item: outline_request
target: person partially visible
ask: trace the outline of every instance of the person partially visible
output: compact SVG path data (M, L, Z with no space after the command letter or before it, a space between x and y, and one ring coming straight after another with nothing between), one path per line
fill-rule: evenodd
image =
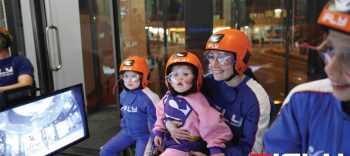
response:
M195 55L189 52L177 52L169 57L166 67L166 85L169 90L156 107L157 115L157 120L153 130L155 134L155 144L159 147L164 146L165 150L161 155L164 156L187 156L192 151L203 151L207 145L210 150L210 155L217 156L224 156L223 149L226 147L225 144L232 139L232 134L229 128L224 121L221 114L211 107L206 99L200 91L199 93L202 83L203 69L199 60ZM189 140L177 140L176 138L172 138L165 126L165 122L169 121L177 121L183 123L177 127L189 133Z
M153 127L156 120L156 115L155 104L159 102L159 96L153 92L147 87L148 85L149 67L145 59L137 56L132 56L125 59L122 63L120 67L121 78L123 90L120 94L120 104L122 105L121 112L122 116L120 125L121 127L121 131L100 148L100 156L106 156L117 155L130 146L135 145L135 156L152 155L154 145L153 140L154 136L152 132Z
M249 38L242 32L235 29L226 29L217 32L210 37L206 45L206 51L205 55L209 63L209 69L211 72L204 77L202 91L209 101L211 105L223 114L225 122L228 124L234 136L226 145L224 152L226 156L246 156L252 153L263 153L262 136L267 129L270 121L271 104L269 97L263 87L257 82L255 77L252 72L248 67L252 53ZM183 139L188 138L188 133L177 128L178 123L172 122L167 123L167 127L174 138ZM201 153L195 153L197 156Z
M11 34L4 28L0 26L0 91L9 90L25 86L33 85L33 79L34 69L31 63L26 57L20 56L10 56L9 49L13 42L13 38Z
M318 20L319 24L328 29L328 34L325 45L319 48L319 52L323 55L324 60L326 64L325 69L328 78L299 85L292 90L285 100L282 108L278 117L264 136L264 152L268 153L281 155L285 153L307 153L307 155L339 155L350 156L350 150L350 79L350 20L350 0L331 0L325 6Z

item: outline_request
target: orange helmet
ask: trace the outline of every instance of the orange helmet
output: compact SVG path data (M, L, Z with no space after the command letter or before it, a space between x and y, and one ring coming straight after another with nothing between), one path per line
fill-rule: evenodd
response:
M203 71L201 63L197 56L190 52L177 52L170 56L167 62L166 67L165 77L167 77L167 75L170 71L171 70L170 66L179 63L188 63L192 65L198 69L197 81L197 91L199 91L201 87L202 83L202 79ZM165 80L166 85L169 90L169 85L167 80Z
M136 56L131 56L127 58L122 62L122 63L119 70L120 72L129 71L134 71L142 74L142 86L143 88L148 86L148 80L147 80L149 73L150 69L146 61L146 59Z
M227 52L232 53L234 54L236 58L236 62L234 67L238 74L243 74L247 69L249 64L250 56L252 55L250 42L247 36L242 32L238 30L234 29L226 29L217 32L212 35L209 39L206 44L206 50L218 50Z
M318 23L328 28L339 30L346 33L350 33L350 1L348 0L331 0L326 4L321 13L318 20Z

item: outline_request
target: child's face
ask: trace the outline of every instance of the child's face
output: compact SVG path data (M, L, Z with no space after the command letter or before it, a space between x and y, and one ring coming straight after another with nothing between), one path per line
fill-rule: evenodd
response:
M173 65L171 72L168 76L168 81L170 85L174 88L174 90L180 93L182 93L188 90L192 87L193 84L192 84L194 76L194 75L191 69L193 69L189 66L185 65L175 65L174 67Z
M333 90L333 95L337 98L342 101L350 101L350 47L349 43L350 39L350 35L346 35L346 34L331 30L330 31L328 38L328 49L330 55L327 56L329 56L326 60L326 65L325 70L327 74L329 79L330 79Z
M127 71L123 73L122 77L124 84L124 86L130 90L136 89L140 87L141 76L137 73L132 71Z

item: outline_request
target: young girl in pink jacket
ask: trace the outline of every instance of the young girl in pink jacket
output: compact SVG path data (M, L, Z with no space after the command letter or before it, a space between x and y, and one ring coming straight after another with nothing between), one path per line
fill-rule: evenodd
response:
M202 82L202 77L203 73L201 64L198 58L193 54L189 52L178 52L169 57L166 67L166 85L169 90L156 107L157 120L153 129L155 136L154 141L156 146L165 148L165 151L160 155L169 156L187 156L190 151L203 151L205 148L205 144L210 150L210 155L224 155L222 151L225 147L225 143L230 140L233 136L230 129L225 123L220 113L210 106L208 102L201 92L199 92ZM182 123L178 128L190 132L190 138L187 140L179 140L172 138L170 133L166 130L165 123L170 120L174 120Z

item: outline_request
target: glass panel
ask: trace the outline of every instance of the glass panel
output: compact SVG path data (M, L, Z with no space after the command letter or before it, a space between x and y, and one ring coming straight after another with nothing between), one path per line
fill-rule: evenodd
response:
M0 0L0 26L2 27L6 27L6 26L5 23L6 25L5 21L6 17L5 19L5 12L3 0Z
M114 61L112 33L112 19L110 11L109 1L95 1L94 3L95 17L90 17L88 10L88 2L80 2L80 16L82 36L82 40L84 63L84 67L85 87L87 96L88 106L89 109L95 109L97 103L99 106L116 105L116 95L113 94L113 88L115 80L115 70ZM95 82L94 72L94 66L98 66L98 74L100 81L101 90L97 90ZM96 38L93 40L92 35L91 28L93 28L91 24L90 18L93 18L96 23ZM96 101L96 92L100 93L101 97L101 101ZM92 44L96 44L97 50L97 55L94 55L93 48Z
M164 73L165 64L168 56L172 53L178 51L185 51L185 39L184 16L184 7L183 0L167 0L163 1L157 0L146 0L146 19L147 47L147 52L151 69L151 75L150 79L152 83L151 82L150 88L160 96L164 95L165 92ZM165 8L166 12L164 14L163 11ZM164 25L166 24L166 31Z
M284 64L285 42L284 35L283 18L285 15L285 10L281 1L277 0L271 0L265 1L261 0L259 1L255 1L247 5L248 11L248 16L247 23L244 27L244 30L248 35L250 37L253 49L252 65L254 69L260 83L261 83L268 93L268 94L275 104L280 104L283 100L285 96L284 91L284 83L285 79Z
M80 16L81 30L81 35L83 55L84 68L85 94L86 92L87 105L88 109L93 109L96 105L96 89L94 77L93 60L92 42L90 18L88 8L88 3L86 2L79 1Z
M110 1L105 1L95 0L95 10L97 30L97 40L96 38L97 44L97 53L99 58L100 76L101 92L102 98L101 104L102 106L111 105L116 105L116 99L113 93L113 88L115 80L115 68L114 63L113 42L112 25L113 23L110 10Z
M164 14L162 12L162 7L166 1L152 0L146 0L145 19L146 17L146 31L147 37L146 35L147 43L147 52L149 60L151 72L150 73L150 82L151 80L150 88L159 95L163 95L165 91L164 87L165 83L163 82L164 78L164 60L165 60L164 56L168 51L168 47L164 47L169 43L164 38L164 34L169 32L169 30L164 31L164 22L168 23L168 20L164 18Z
M293 6L293 21L291 39L291 49L290 51L291 59L289 63L294 66L289 69L290 73L290 77L289 84L290 89L296 85L304 82L324 78L326 77L324 70L324 65L317 52L317 51L307 48L306 45L317 46L322 42L325 36L321 28L316 22L320 13L320 12L327 0L318 1L317 3L311 1L303 0L295 0Z

